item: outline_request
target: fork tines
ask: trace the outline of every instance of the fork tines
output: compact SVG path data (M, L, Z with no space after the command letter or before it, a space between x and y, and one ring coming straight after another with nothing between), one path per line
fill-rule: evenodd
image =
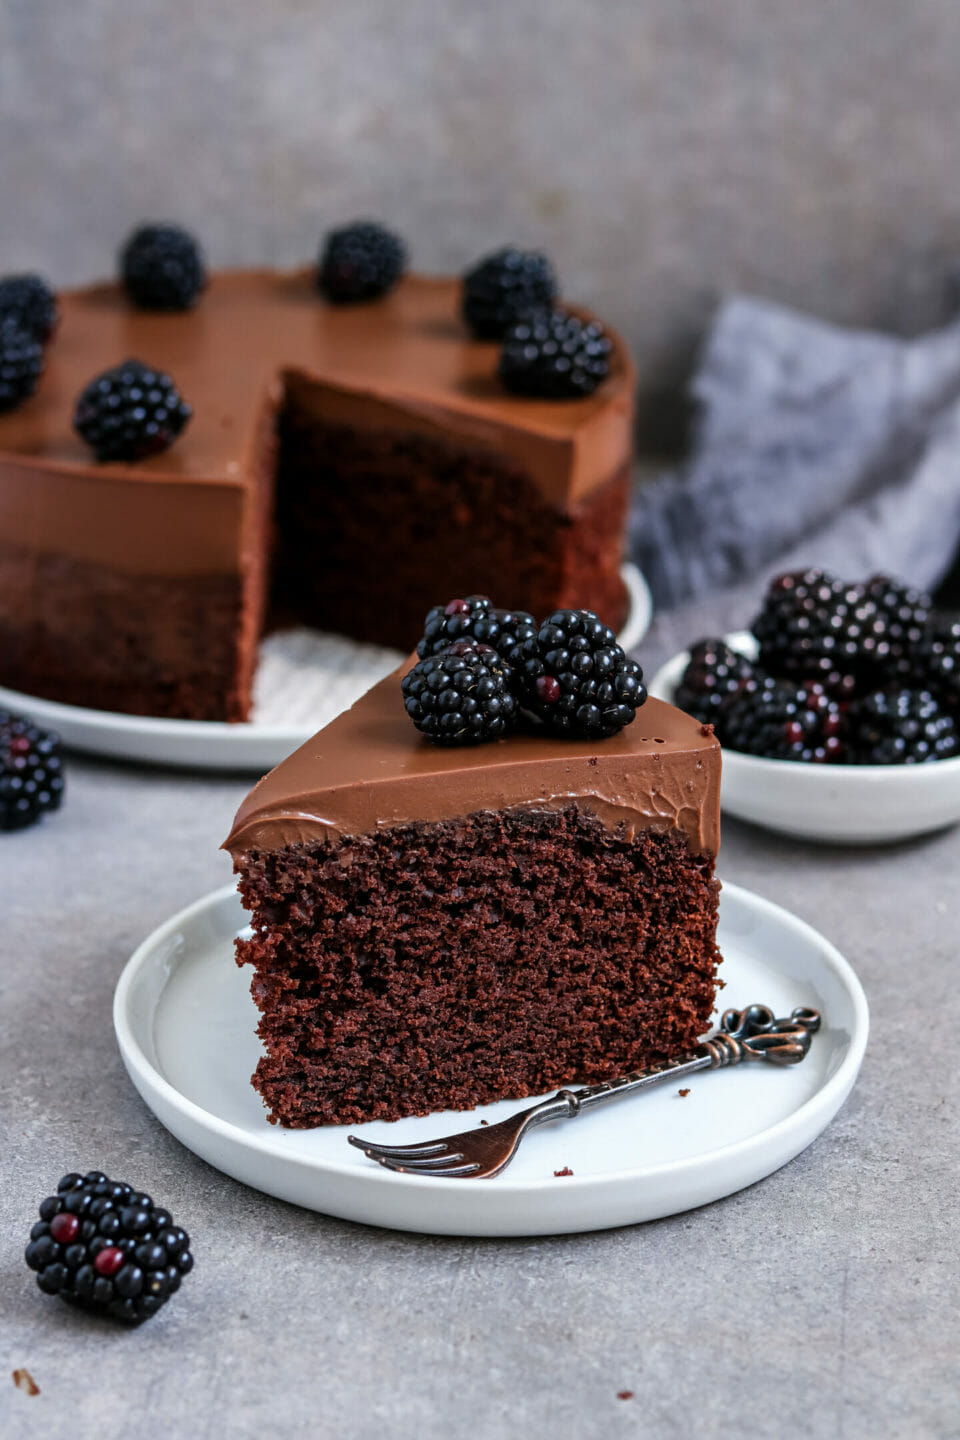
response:
M464 1159L463 1153L452 1151L446 1142L432 1142L418 1145L398 1146L381 1145L352 1136L347 1136L348 1142L359 1149L369 1158L376 1161L386 1168L397 1173L417 1173L463 1177L473 1174L482 1167L476 1162L461 1164Z

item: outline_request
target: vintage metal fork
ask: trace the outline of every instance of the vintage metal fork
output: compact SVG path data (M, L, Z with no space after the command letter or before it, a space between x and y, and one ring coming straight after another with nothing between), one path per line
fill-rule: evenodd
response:
M744 1061L763 1061L783 1067L801 1062L808 1052L813 1034L819 1029L822 1019L816 1010L796 1007L788 1018L776 1018L770 1008L753 1004L742 1011L727 1009L716 1031L684 1057L613 1080L577 1089L561 1089L557 1094L501 1122L417 1144L398 1146L382 1145L351 1135L346 1138L369 1158L398 1173L421 1174L451 1178L490 1178L503 1171L513 1158L524 1136L535 1126L576 1116L594 1105L702 1071L736 1065Z

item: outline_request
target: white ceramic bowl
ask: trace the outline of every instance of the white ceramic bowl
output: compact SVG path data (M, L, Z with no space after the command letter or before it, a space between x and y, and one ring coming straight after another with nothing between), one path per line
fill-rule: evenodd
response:
M840 844L869 844L890 842L928 833L960 822L960 757L919 765L864 766L808 764L755 757L724 748L721 794L723 809L730 814L777 831L807 839ZM649 685L650 693L672 703L677 685L690 656L682 652L663 665ZM756 641L748 631L727 634L726 642L752 659L756 654Z

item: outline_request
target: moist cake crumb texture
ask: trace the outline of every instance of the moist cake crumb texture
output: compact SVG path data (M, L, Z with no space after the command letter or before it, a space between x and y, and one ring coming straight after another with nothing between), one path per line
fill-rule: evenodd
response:
M254 966L252 994L262 1014L258 1032L266 1048L253 1079L273 1122L294 1128L399 1118L535 1094L562 1083L599 1081L666 1058L693 1045L710 1024L719 958L715 937L718 886L711 854L694 854L682 832L609 829L583 804L560 808L487 811L433 823L415 822L356 836L248 851L237 858L243 902L252 915L253 937L237 941L237 963Z

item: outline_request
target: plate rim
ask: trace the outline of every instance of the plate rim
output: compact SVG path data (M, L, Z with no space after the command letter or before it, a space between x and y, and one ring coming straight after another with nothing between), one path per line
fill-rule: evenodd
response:
M723 881L722 890L766 916L788 924L816 946L820 956L843 986L854 1011L847 1054L814 1093L783 1118L755 1134L685 1158L573 1177L563 1193L579 1193L615 1182L652 1182L666 1175L680 1175L705 1163L722 1164L725 1159L749 1157L757 1148L771 1145L792 1130L805 1130L804 1121L826 1111L828 1117L799 1149L803 1149L825 1128L855 1083L869 1039L869 1005L856 971L838 948L813 926L784 907L732 881ZM122 970L114 992L113 1023L120 1054L131 1081L152 1113L170 1130L147 1099L136 1077L209 1133L267 1158L279 1158L275 1143L289 1131L277 1126L261 1138L214 1114L179 1091L151 1061L138 1040L128 1011L133 987L155 951L171 933L199 916L240 898L233 883L212 890L161 923L138 945ZM306 1170L370 1184L418 1190L449 1192L451 1183L438 1177L398 1174L373 1166L364 1171L353 1161L317 1160L290 1153L283 1160ZM543 1193L545 1180L513 1180L497 1177L497 1194L519 1196ZM458 1179L456 1193L474 1196L491 1192L489 1180Z
M135 715L68 704L0 686L0 705L26 712L55 728L86 727L102 741L115 737L121 743L137 737L145 741L172 742L186 751L182 759L148 760L151 765L196 764L205 769L212 768L208 762L191 761L187 748L191 742L206 746L220 742L237 747L266 745L287 746L286 754L310 738L320 726L308 724L268 724L252 721L206 721ZM642 571L631 561L624 561L619 569L630 599L630 607L622 633L627 642L624 648L633 650L648 632L652 619L652 596ZM72 739L66 743L69 749L102 755L112 753L104 749L88 750L84 743ZM249 764L239 753L232 762L243 769ZM129 750L124 750L120 758L131 759Z

